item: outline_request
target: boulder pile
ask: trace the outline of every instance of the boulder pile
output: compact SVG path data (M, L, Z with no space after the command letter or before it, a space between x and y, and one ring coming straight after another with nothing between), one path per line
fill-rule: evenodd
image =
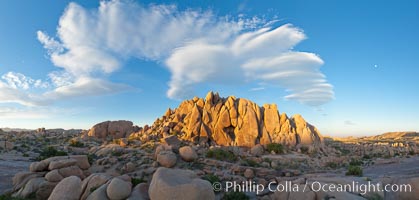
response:
M53 157L37 162L32 163L29 168L29 172L24 172L18 173L14 176L13 181L13 196L17 197L26 198L30 196L35 194L38 199L44 199L48 198L53 190L60 181L62 181L68 177L76 177L80 180L91 174L88 170L90 167L87 156L85 155L74 155L70 156L63 156ZM72 178L73 181L76 178Z
M312 125L306 122L302 116L297 114L290 118L284 113L280 114L276 104L266 104L261 107L249 100L232 96L225 98L221 98L217 93L209 92L205 99L196 97L190 100L183 101L175 110L168 109L164 116L156 120L152 127L146 126L138 132L132 135L132 137L144 137L144 141L155 138L166 138L171 135L177 135L181 140L193 142L199 144L252 147L258 144L281 143L289 146L304 145L318 147L322 145L322 137L319 131Z

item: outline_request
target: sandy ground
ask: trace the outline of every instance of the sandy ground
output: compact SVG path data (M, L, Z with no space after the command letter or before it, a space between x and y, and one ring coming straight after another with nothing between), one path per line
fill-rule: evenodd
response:
M8 189L12 188L12 179L15 174L19 172L27 171L29 170L29 166L31 162L28 158L20 157L16 157L16 155L9 154L5 153L1 154L0 155L0 194L4 193Z
M381 164L377 160L375 165L369 166L363 169L364 175L365 176L373 178L388 177L392 177L415 176L419 176L419 156L414 156L416 157L397 159L382 159L383 163Z

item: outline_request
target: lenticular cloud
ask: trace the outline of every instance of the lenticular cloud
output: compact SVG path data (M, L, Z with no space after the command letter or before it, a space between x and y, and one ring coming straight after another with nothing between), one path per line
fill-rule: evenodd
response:
M124 61L129 58L135 58L155 61L163 64L172 73L167 93L168 97L180 99L190 97L200 84L222 84L256 82L261 82L278 86L285 89L289 94L283 98L315 106L323 104L334 98L333 87L327 82L326 77L320 70L324 60L314 53L297 51L293 48L307 37L302 30L290 24L273 27L270 20L262 19L255 17L250 18L225 16L217 16L209 11L193 10L180 11L175 5L156 5L144 6L132 2L118 1L101 2L98 9L89 10L71 2L59 21L56 38L50 37L45 32L39 31L38 38L47 50L51 60L56 66L62 68L63 74L70 74L74 79L73 84L80 86L81 80L95 80L94 83L103 82L95 77L98 73L109 74L124 66ZM109 88L103 92L110 92L112 88L121 89L111 83L107 83Z

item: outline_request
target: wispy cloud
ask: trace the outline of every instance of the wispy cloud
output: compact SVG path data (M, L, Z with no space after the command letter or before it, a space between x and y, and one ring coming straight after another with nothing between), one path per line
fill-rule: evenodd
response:
M353 126L357 124L350 120L345 120L344 123L344 125L351 126Z
M81 112L82 111L78 108L72 108L68 109L53 107L23 107L17 108L19 107L4 106L0 106L0 119L8 120L13 119L46 119L59 116L63 114L69 115Z
M258 91L265 90L265 88L263 87L257 87L249 89L249 91Z
M2 79L12 88L17 89L19 89L17 88L27 90L31 88L29 87L40 88L47 88L49 87L49 83L47 82L45 82L39 79L37 80L35 80L20 73L13 72L9 72L1 76L1 80Z
M290 24L275 27L276 19L265 19L257 17L231 16L218 16L209 11L189 9L182 11L173 5L142 5L129 1L102 1L97 9L87 9L75 3L70 2L59 21L55 38L42 31L37 31L37 38L43 44L52 63L59 68L47 75L48 86L42 93L32 93L26 90L36 84L35 80L28 83L16 81L12 76L4 82L0 82L0 102L14 102L26 105L39 105L70 97L108 94L131 88L121 83L114 83L105 78L107 74L114 73L123 66L125 61L132 58L154 61L163 64L171 73L167 95L171 98L180 99L189 97L194 95L196 87L202 84L245 84L250 82L271 84L283 88L289 93L285 99L298 101L305 104L317 106L334 99L333 86L327 82L326 76L319 70L324 62L317 54L295 50L295 46L307 38L302 30Z

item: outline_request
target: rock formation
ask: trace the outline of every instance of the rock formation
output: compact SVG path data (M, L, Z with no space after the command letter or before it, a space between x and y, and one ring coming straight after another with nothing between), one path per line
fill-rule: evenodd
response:
M132 133L136 131L138 131L138 127L132 125L134 124L130 121L121 120L117 121L107 121L99 123L95 125L89 130L88 135L88 136L95 137L102 139L104 139L108 137L110 137L114 139L120 139L118 138L128 137L130 133Z
M252 147L258 144L281 143L289 146L302 145L310 145L319 146L322 142L322 137L318 130L313 126L305 121L302 116L296 115L290 118L285 113L279 114L276 104L266 104L261 107L249 100L232 96L225 98L221 98L217 93L209 92L205 99L196 97L190 100L183 101L178 108L173 110L169 109L163 117L157 120L151 128L145 127L142 131L136 135L152 135L156 133L166 136L173 135L177 135L180 139L203 144L207 143L225 146L239 146Z

